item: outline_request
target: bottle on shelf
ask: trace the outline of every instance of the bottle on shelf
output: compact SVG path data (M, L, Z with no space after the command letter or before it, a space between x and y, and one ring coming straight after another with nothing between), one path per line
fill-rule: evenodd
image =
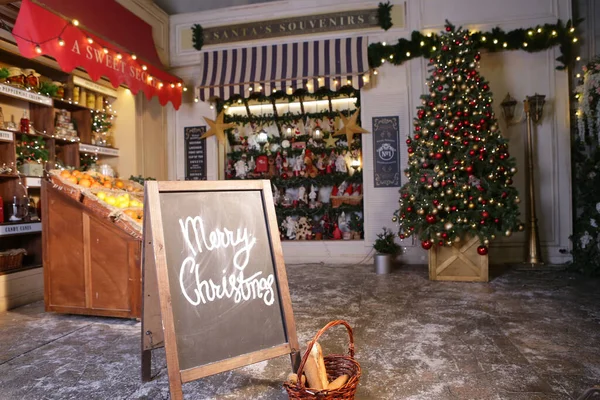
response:
M3 112L1 106L0 108L0 129L4 129L4 117Z
M29 119L27 115L27 111L23 111L23 116L20 121L20 132L25 133L29 133Z

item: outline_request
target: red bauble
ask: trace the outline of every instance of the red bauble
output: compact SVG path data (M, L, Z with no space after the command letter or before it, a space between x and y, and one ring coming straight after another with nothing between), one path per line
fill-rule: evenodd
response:
M443 89L443 85L439 85L437 89L439 90L437 91L442 91Z
M457 210L457 206L452 206L451 208L451 212L452 210L453 212Z
M426 222L430 224L431 224L435 223L436 219L435 215L428 214L426 217Z
M449 47L445 45L443 46L442 47L443 52L444 51L448 51Z
M466 167L465 170L468 174L472 174L473 172L473 167L469 165L469 166Z
M422 241L421 244L422 248L426 250L428 250L432 247L432 243L429 241Z
M449 235L445 232L442 232L441 235L442 238L446 239L448 236Z
M445 182L447 181L442 181L441 184L442 187L445 187L447 183Z
M442 96L442 101L446 102L448 99L447 95L446 97L445 95L443 98Z
M288 177L287 173L283 173L281 176L282 179L287 179Z
M399 234L399 238L401 239L405 239L405 235L403 234Z
M408 145L412 143L410 142L412 142L410 138L409 137L406 141L407 146Z
M426 163L424 163L423 162L422 167L426 169L427 168L430 166Z
M436 153L435 155L435 159L437 160L441 160L443 158L443 154L441 153Z
M436 114L435 117L436 119L440 119L441 118L441 114Z
M444 140L443 143L443 144L445 147L449 146L450 142L448 140Z
M428 103L430 107L434 107L435 103L432 101L431 101Z
M426 177L424 176L420 177L419 179L421 183L425 183L426 181Z
M488 249L487 247L482 245L483 246L479 246L477 249L478 254L483 256L488 254Z
M410 154L414 152L414 149L410 147L407 149L408 154L409 153Z
M417 131L417 132L421 130L421 127L419 126L415 126L415 131Z
M482 89L485 91L489 90L489 86L486 84L484 85L483 85Z
M506 198L508 196L507 192L502 192L501 196L502 198Z
M437 134L436 133L433 137L434 140L439 140L440 138L441 137Z
M469 153L470 156L473 156L477 153L473 150L470 150Z
M436 199L435 198L432 202L434 206L437 206L439 203L440 202Z
M440 240L438 243L439 248L440 247L444 246L444 241Z
M409 194L408 196L408 193L405 193L403 194L402 195L403 198L408 198Z
M414 137L415 140L419 140L420 139L420 135L419 134L415 134Z
M450 26L446 26L445 29L447 32L451 32L452 31L452 27Z
M408 206L406 210L408 212L412 212L413 210L414 209L410 206Z
M482 205L486 205L487 204L487 200L483 199L482 198L481 203Z
M480 225L485 225L485 220L481 220L480 223Z
M479 53L478 52L475 56L475 60L479 61L481 57Z
M494 223L498 224L500 222L499 218L495 218L494 221Z

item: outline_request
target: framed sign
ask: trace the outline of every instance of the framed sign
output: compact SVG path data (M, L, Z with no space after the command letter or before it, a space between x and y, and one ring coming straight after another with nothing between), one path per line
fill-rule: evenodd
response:
M401 186L400 175L400 157L399 134L399 119L396 115L391 117L373 117L372 121L373 131L374 165L374 179L375 187L397 187Z
M283 355L291 355L293 371L299 366L300 356L282 251L269 181L167 182L146 181L145 191L143 261L142 380L150 380L151 350L165 345L171 399L183 399L182 384L207 376Z
M201 139L201 137L206 131L206 126L200 126L198 127L185 127L184 130L185 180L206 180L206 139Z

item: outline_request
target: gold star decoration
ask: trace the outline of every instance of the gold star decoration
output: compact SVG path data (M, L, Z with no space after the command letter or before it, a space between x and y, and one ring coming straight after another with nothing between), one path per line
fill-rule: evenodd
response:
M333 135L335 136L346 135L348 146L352 145L353 139L353 135L357 133L369 133L368 131L357 125L357 121L356 121L360 111L360 108L357 108L355 112L347 119L343 114L339 113L341 118L344 126Z
M332 148L336 146L337 138L333 137L333 134L329 134L331 135L326 139L324 139L325 145L326 143L326 148Z
M235 127L237 125L234 123L224 123L224 111L218 114L217 119L213 120L206 117L203 117L209 126L209 130L205 134L200 137L203 139L213 135L217 137L218 141L224 145L225 145L226 141L225 130Z

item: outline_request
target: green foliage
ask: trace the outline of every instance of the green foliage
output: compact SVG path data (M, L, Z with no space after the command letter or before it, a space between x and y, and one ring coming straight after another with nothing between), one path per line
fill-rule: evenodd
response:
M199 24L195 24L192 28L192 34L193 46L196 50L200 51L202 48L204 43L203 30L202 26Z
M43 138L39 137L30 137L25 135L21 135L21 138L16 147L17 153L17 164L20 165L26 162L46 162L49 158L49 153Z
M244 97L238 94L234 95L226 101L219 102L217 111L221 111L222 107L227 106L237 106L241 105L247 101L272 104L273 100L280 103L283 100L290 102L297 102L301 98L307 101L314 100L323 100L329 98L351 97L357 99L356 107L360 107L360 90L354 88L350 85L341 86L338 91L333 91L325 87L318 88L315 92L311 93L307 90L303 88L299 88L291 94L288 94L284 91L280 90L270 94L266 94L261 91L252 92L248 97Z
M51 97L55 97L57 94L58 90L58 86L55 85L49 82L41 82L39 89L40 93Z
M150 177L144 177L141 175L135 176L131 175L129 178L129 180L139 183L139 184L144 185L144 182L148 180L149 181L154 181L157 179Z
M98 159L97 155L94 154L90 154L80 153L80 166L79 170L86 171L90 169L94 166L96 165Z
M361 233L361 235L363 234L364 226L364 221L362 217L359 213L356 212L351 214L348 226L350 229L352 231ZM362 211L362 208L361 210L358 211Z
M576 25L579 21L574 23L570 20L566 23L560 20L553 24L540 25L526 29L520 28L507 32L497 27L487 32L475 32L470 35L473 49L484 49L491 52L511 50L521 50L533 53L559 46L561 54L556 60L562 65L557 66L558 71L564 69L575 60L578 43L573 41L577 36ZM400 38L395 45L385 45L380 42L370 44L368 50L370 68L377 68L385 62L389 62L395 65L400 65L408 60L419 57L431 57L441 45L442 36L434 33L427 35L417 31L412 31L410 39Z
M110 114L103 112L92 112L92 131L99 133L105 133L109 131L112 127L112 122Z
M379 26L386 31L390 29L393 25L391 15L391 10L393 6L389 1L385 3L380 2L378 6L377 17Z
M449 246L455 240L469 236L478 236L484 245L497 235L508 235L519 228L518 193L512 185L517 164L508 151L508 141L501 136L491 103L493 97L488 83L478 72L476 63L480 56L475 42L467 32L448 25L446 33L440 36L440 43L431 61L431 75L427 82L429 92L421 97L423 103L418 108L412 136L407 140L409 161L405 173L409 180L400 190L400 207L395 214L395 219L400 221L400 238L416 235L422 240Z
M4 80L4 79L8 78L9 74L9 72L7 68L3 67L4 68L0 68L0 80Z
M393 231L385 227L384 227L382 233L377 233L377 238L374 243L373 247L378 254L385 254L396 255L401 253L401 246L395 242L395 235Z

